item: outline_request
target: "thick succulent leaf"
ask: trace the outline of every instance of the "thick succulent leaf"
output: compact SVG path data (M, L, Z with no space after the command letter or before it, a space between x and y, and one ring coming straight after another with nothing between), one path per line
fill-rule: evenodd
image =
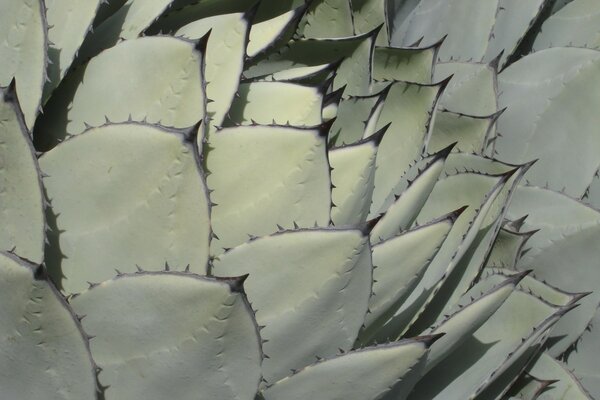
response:
M457 303L460 298L474 283L484 267L485 261L500 227L510 198L514 188L518 183L524 171L512 171L503 175L484 203L473 221L475 235L470 241L466 241L467 249L457 260L457 264L449 268L442 284L437 290L433 299L418 321L414 323L413 332L420 332L424 330L432 323L445 313L449 312L453 304Z
M555 0L553 5L552 6L552 13L556 13L557 12L574 0Z
M330 63L316 66L292 68L290 69L277 72L258 78L254 78L254 81L277 81L290 82L309 85L315 85L322 84L332 78L339 63Z
M384 24L384 27L378 35L376 43L381 46L389 46L389 34L386 23L388 19L387 13L388 11L388 1L372 0L351 0L352 16L352 20L354 27L354 33L359 34L366 33Z
M247 125L256 123L266 125L270 124L300 126L314 126L322 123L322 115L323 93L322 88L285 82L252 82L239 84L238 94L231 105L224 126L231 126L237 124Z
M94 20L94 27L96 27L105 20L116 12L128 1L126 0L105 0L100 2Z
M520 166L518 165L505 163L485 156L475 154L463 153L450 153L448 156L444 165L444 171L443 176L452 175L460 173L477 173L491 175L499 175L507 173L512 170Z
M207 83L205 88L207 101L206 107L209 120L209 129L214 129L214 125L220 127L238 88L239 81L243 68L251 21L256 10L252 8L251 12L220 15L196 21L181 28L176 32L176 36L182 36L189 39L198 40L210 33L210 37L206 46L204 62L204 77Z
M403 400L411 389L419 377L431 338L421 339L417 338L358 350L327 360L322 361L308 367L291 376L281 380L262 392L265 400L299 400L312 398L317 394L321 400L335 400L339 399L356 400L374 400L379 399L387 393L395 393L394 400Z
M577 379L562 362L556 360L546 353L541 353L539 357L526 369L530 375L542 380L553 382L545 387L540 392L536 384L531 384L525 385L518 390L518 395L526 398L529 396L537 400L589 400L592 398L585 391Z
M254 60L244 73L245 78L252 78L266 75L287 69L304 66L315 66L342 60L338 68L334 83L334 91L346 85L345 95L369 95L369 86L371 82L372 62L374 47L374 37L377 31L373 31L366 34L346 38L330 39L301 39L293 41L269 56Z
M92 355L101 369L99 380L106 387L106 398L125 399L164 399L172 396L178 399L230 399L253 400L260 380L260 364L262 356L258 331L251 309L243 293L242 280L234 278L222 280L190 274L164 272L123 275L95 286L72 299L70 304L78 314L86 315L82 325L94 338L91 342Z
M60 295L46 279L40 277L43 273L42 267L26 263L9 254L0 252L0 299L2 306L0 313L0 372L0 385L2 389L2 396L10 399L47 400L73 400L96 399L97 384L95 366L88 349L88 338L83 332L76 317Z
M552 191L535 187L519 187L514 196L509 212L509 217L529 214L523 225L524 230L541 229L528 240L529 251L519 260L518 268L523 269L532 268L536 277L564 290L572 292L596 291L599 278L597 265L600 258L600 248L596 245L600 239L600 213L569 197ZM549 351L552 356L559 356L581 335L593 316L600 301L600 294L595 292L580 301L581 305L575 313L569 313L559 322L553 331L552 346Z
M572 46L598 49L600 46L600 38L598 30L598 26L600 23L600 3L593 0L577 0L570 3L548 18L543 24L540 32L536 37L533 47L534 51L552 47L559 47Z
M248 43L246 49L246 53L249 58L253 58L282 42L286 39L290 39L297 27L300 17L304 14L306 7L302 6L265 21L253 24L250 30Z
M462 210L445 241L425 273L423 278L393 317L391 317L377 334L377 339L382 340L399 337L406 331L422 312L423 308L427 306L439 288L475 239L485 214L501 190L502 186L498 177L470 174L459 174L439 181L433 190L427 202L419 215L419 219L423 221L431 220L444 213L449 213L461 206L470 206Z
M372 129L374 129L382 109L389 90L385 89L375 94L364 96L350 96L341 100L337 110L337 118L332 125L330 132L330 140L333 145L339 146L358 142L364 137L368 137Z
M488 138L494 134L495 123L499 114L497 113L487 116L480 117L457 113L445 110L441 110L436 113L436 117L431 134L427 142L426 152L432 153L440 150L455 142L455 148L458 152L477 153L482 154L487 146Z
M592 183L588 187L582 199L584 202L597 210L600 210L600 170L598 170L594 176Z
M298 28L297 34L304 38L333 38L350 37L355 33L353 28L353 10L349 0L318 0L310 2L306 13L303 17ZM361 31L356 33L366 33Z
M346 351L351 349L365 316L371 289L372 271L370 247L366 236L359 230L313 229L280 232L273 235L256 239L232 249L215 259L212 272L220 276L228 276L250 273L245 288L249 298L256 310L257 323L266 327L261 330L261 337L268 341L262 346L268 358L263 361L263 376L269 384L288 376L290 369L301 368L312 363L316 357L331 357L341 348Z
M87 281L97 282L109 279L117 268L124 272L136 270L136 265L151 270L163 269L166 262L174 269L182 270L189 264L193 271L205 273L210 233L208 200L193 140L181 134L148 125L129 123L94 128L61 144L40 158L41 169L45 173L44 184L52 205L50 214L55 220L55 225L48 235L53 242L46 261L55 281L60 282L67 293L77 292L87 287Z
M44 97L48 97L53 89L57 87L71 65L76 56L78 51L90 29L101 0L83 0L79 1L65 0L44 0L47 8L48 34L49 45L48 52L49 63L47 72L49 80L44 89Z
M375 162L379 144L385 133L385 129L379 133L355 144L335 148L329 151L328 156L331 168L332 198L331 220L335 226L352 225L363 223L367 220L371 203L371 199L374 186Z
M371 243L374 244L390 238L402 231L407 230L411 227L432 191L443 169L444 163L452 147L449 147L429 158L421 165L417 164L418 175L412 176L413 168L402 177L399 183L388 197L377 213L372 214L373 218L379 215L383 215L371 232ZM372 207L377 205L372 202Z
M499 77L500 104L509 107L498 119L498 131L503 136L496 140L496 150L501 158L510 162L525 162L536 158L540 159L527 174L527 178L531 183L542 186L546 184L556 190L563 190L575 197L582 196L600 164L600 154L597 150L600 146L600 115L596 112L599 106L597 94L600 88L600 52L594 50L574 48L553 48L534 53L518 61L502 72Z
M0 220L2 226L0 233L0 251L10 251L37 264L42 263L43 259L45 221L44 216L44 203L37 161L31 141L17 97L14 82L8 88L0 88Z
M501 399L505 400L509 400L513 399L518 400L538 400L540 395L555 383L555 380L547 380L539 379L531 375L527 371L523 371L521 374L509 389L506 396ZM511 396L513 394L516 396Z
M440 100L440 106L451 111L476 116L488 116L496 113L498 108L497 101L497 72L494 64L473 63L459 62L444 62L435 65L434 80L439 80L451 76L452 77Z
M600 395L600 374L598 370L597 356L600 351L600 337L597 330L600 323L600 313L597 311L588 329L577 343L574 351L570 353L567 359L567 366L575 375L589 394L591 398L598 398Z
M507 279L467 305L461 307L454 313L444 317L433 326L430 330L431 334L445 333L445 335L432 346L428 355L425 369L426 373L439 364L458 347L463 343L489 319L512 293L519 281L524 277L523 273Z
M312 226L316 223L320 226L326 226L330 218L330 179L325 142L326 131L325 127L306 129L276 126L247 126L223 129L210 136L210 149L205 160L210 174L207 178L207 185L212 192L210 196L212 202L216 204L212 209L211 224L216 237L211 242L212 254L222 253L222 248L229 248L245 242L249 235L262 236L278 231L277 224L290 229L295 223L304 227Z
M446 238L455 220L455 215L450 215L425 225L418 227L382 242L373 247L372 257L374 269L373 276L373 293L369 303L369 312L365 319L365 328L361 333L359 339L361 343L368 343L370 339L377 331L382 323L384 323L394 314L422 277L426 269Z
M497 379L509 368L514 368L517 362L523 368L528 356L556 321L568 309L558 308L515 289L491 317L438 365L429 371L416 386L411 398L415 399L470 399L474 398ZM465 295L470 297L471 291Z
M436 44L426 47L408 47L404 48L392 47L375 47L374 54L372 75L374 80L381 81L392 81L399 80L427 84L432 82L433 67L440 44Z
M496 267L514 269L519 258L523 250L525 245L529 239L536 231L524 232L516 232L504 226L498 233L486 262L486 267Z
M440 50L439 58L444 61L456 60L461 61L489 61L496 58L503 52L502 63L512 54L541 10L544 0L498 0L481 2L477 0L422 0L401 23L393 23L394 30L391 35L391 43L397 45L408 45L422 38L422 44L426 45L434 43L447 35ZM469 29L463 28L469 25Z
M186 128L195 124L204 117L204 95L202 75L201 71L203 42L193 43L185 40L168 37L145 37L125 41L93 58L86 67L76 91L68 115L69 122L63 130L54 130L43 133L61 139L67 134L79 134L89 126L96 127L105 124L107 119L112 122L141 121L179 128ZM115 69L122 72L115 75Z
M0 87L7 87L14 77L19 82L18 91L25 122L28 128L32 130L41 103L42 93L46 78L47 48L47 29L44 2L40 0L24 0L20 1L3 1L0 5Z
M423 143L429 133L434 112L440 95L444 91L447 80L433 85L422 85L398 81L390 84L386 99L376 124L376 130L388 124L392 124L388 132L383 139L377 157L376 163L375 186L373 197L373 209L378 209L391 192L398 182L400 177L407 171L413 160L419 159L424 149Z
M128 0L112 14L96 26L84 42L79 54L80 60L85 60L96 55L102 51L110 48L116 45L120 40L129 40L137 38L166 10L170 7L173 0Z

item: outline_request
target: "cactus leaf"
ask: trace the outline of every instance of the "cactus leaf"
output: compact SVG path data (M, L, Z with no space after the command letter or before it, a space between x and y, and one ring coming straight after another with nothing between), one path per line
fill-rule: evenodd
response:
M253 399L260 380L261 347L256 324L244 294L237 288L241 284L235 279L223 280L176 272L142 272L129 275L125 274L87 290L71 300L71 305L77 313L86 315L82 323L86 331L95 336L90 345L92 354L100 369L99 380L106 387L106 398L133 399L162 399L174 395L179 399L197 399L200 393L203 398L232 398L247 400Z
M268 358L263 361L263 375L269 384L287 376L290 369L302 368L314 361L315 356L328 357L337 353L339 347L346 352L351 349L365 316L371 289L372 272L370 247L366 236L359 230L317 228L287 231L256 239L232 249L215 259L212 272L220 276L229 276L249 273L245 289L255 308L258 325L264 325L260 335L268 341L262 346Z
M147 270L162 270L166 261L174 269L183 270L189 263L193 271L202 273L206 271L210 230L209 221L209 208L195 146L178 133L143 124L125 123L95 128L62 143L39 159L41 168L48 176L44 178L44 184L52 203L52 213L59 216L56 222L57 228L48 234L57 239L62 256L48 264L52 277L69 293L78 292L87 287L87 281L98 282L112 277L115 266L124 272L137 271L136 264Z

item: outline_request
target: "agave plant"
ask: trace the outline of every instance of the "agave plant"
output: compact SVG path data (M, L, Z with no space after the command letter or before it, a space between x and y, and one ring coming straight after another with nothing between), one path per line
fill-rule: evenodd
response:
M87 0L4 0L0 5L0 196L4 228L0 234L1 360L0 389L10 399L348 399L589 399L600 393L595 356L599 338L593 327L600 298L596 291L600 208L598 107L599 57L594 25L596 3L587 0L461 1L293 0Z

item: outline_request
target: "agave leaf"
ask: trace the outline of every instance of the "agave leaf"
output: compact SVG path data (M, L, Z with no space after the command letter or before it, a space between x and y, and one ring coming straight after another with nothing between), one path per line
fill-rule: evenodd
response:
M557 307L515 289L495 313L478 329L439 364L427 373L412 392L412 399L473 399L491 385L509 368L524 367L528 359L553 325L569 308ZM465 295L471 297L474 288Z
M268 52L270 48L276 48L278 44L282 44L290 40L297 28L301 18L306 11L306 6L303 5L295 9L287 12L265 21L253 24L250 31L249 37L249 41L246 48L246 53L249 58L255 57L262 53Z
M212 210L211 219L212 228L217 237L211 241L211 253L216 254L221 253L223 248L229 248L245 242L249 235L262 236L278 231L277 224L290 229L296 224L305 227L312 226L316 223L320 226L326 226L330 218L330 178L325 143L326 127L304 129L278 126L247 126L220 130L210 137L210 150L206 157L207 170L211 173L207 178L211 201L216 204Z
M533 269L536 277L564 290L572 292L595 291L598 274L597 261L600 257L597 243L600 237L600 213L567 196L548 190L535 187L519 187L514 196L508 215L510 217L530 213L523 226L525 230L540 229L527 243L531 249L519 260L518 269ZM566 315L557 325L553 331L550 352L554 357L562 354L581 335L593 316L600 299L600 294L594 293L581 300L578 312Z
M85 41L79 52L78 57L80 61L84 61L99 54L102 51L110 48L114 46L122 40L129 40L137 38L162 14L171 6L173 0L128 0L103 21L97 24Z
M588 328L576 345L575 350L568 355L567 362L567 366L582 384L590 398L597 398L600 394L600 375L598 371L598 367L596 355L600 349L600 338L597 331L593 327L597 328L600 323L600 313L597 311Z
M317 85L329 80L333 75L339 63L330 63L321 65L306 67L299 67L281 71L261 77L254 78L253 81L270 81L289 82L307 85Z
M512 293L519 281L525 276L521 273L507 279L492 288L476 299L458 309L451 315L445 316L440 320L429 330L432 334L445 333L445 335L435 344L431 348L427 358L427 363L425 369L425 373L429 371L441 362L472 335L476 331L499 309L505 301Z
M340 348L346 351L351 349L366 314L372 279L371 252L367 237L359 230L321 229L287 231L256 239L232 249L218 257L214 262L213 273L223 276L250 273L245 287L249 298L256 310L257 323L266 327L261 330L261 337L268 341L262 346L268 358L263 361L263 374L268 384L288 376L290 369L301 368L313 362L316 356L327 357L334 355Z
M314 126L322 123L323 89L318 87L285 82L253 82L239 84L238 96L234 99L224 124L230 126L237 124L247 125L256 123L266 125L270 124L298 126Z
M573 48L553 48L534 53L513 64L499 75L500 102L502 106L511 104L509 109L499 117L498 130L502 135L496 142L496 148L501 158L510 162L524 162L536 158L541 158L528 172L527 179L533 184L542 186L546 184L556 190L563 190L575 197L582 196L600 164L600 153L595 149L600 148L600 135L597 129L600 119L597 110L597 96L600 72L600 52L594 50ZM563 132L571 132L568 136Z
M354 27L354 33L359 34L366 33L384 24L384 27L378 35L376 43L381 46L389 46L389 33L386 23L388 19L388 11L389 3L385 1L373 0L351 0L352 16L352 20Z
M495 64L456 62L443 62L435 65L434 76L433 80L438 80L452 75L452 77L440 100L440 106L451 111L469 115L485 117L496 113L498 109L497 100L497 73Z
M374 244L392 237L402 231L410 228L430 195L443 169L444 162L452 147L450 146L434 155L423 160L423 163L416 163L417 168L413 168L406 173L376 214L371 216L383 215L371 232L371 243ZM417 176L412 176L412 169L417 169ZM372 207L377 205L372 202Z
M406 331L427 306L446 278L459 261L475 238L487 211L504 186L499 177L471 174L459 174L439 181L434 188L427 202L419 215L419 219L427 221L436 218L439 214L452 212L456 208L467 205L456 220L448 236L428 268L423 278L393 317L391 317L377 334L377 339L382 340L399 337Z
M93 26L96 27L102 22L119 10L128 0L105 0L99 2L98 9L95 16Z
M126 272L136 270L136 264L149 270L162 270L166 263L173 269L183 270L189 263L191 270L205 273L210 233L208 201L193 139L178 133L143 124L127 123L94 128L61 144L40 158L40 167L48 176L44 178L44 184L52 204L51 214L56 216L56 227L48 235L57 243L50 251L47 263L54 280L61 283L66 293L78 292L85 288L88 281L97 282L110 278L116 268Z
M422 38L422 44L427 45L435 42L447 35L438 57L443 61L491 61L503 53L501 63L505 63L507 58L514 52L541 10L545 0L499 0L482 2L475 0L421 0L418 5L411 10L409 15L402 15L403 21L394 23L390 43L398 45L408 45ZM471 29L463 29L466 24Z
M127 399L162 399L171 396L181 399L211 399L222 398L253 399L260 380L260 364L262 356L258 332L252 311L243 294L242 281L238 278L218 279L173 272L157 272L124 275L102 283L71 299L72 308L79 314L86 315L82 326L95 337L91 343L92 354L101 369L99 380L107 387L105 397Z
M334 38L349 37L356 33L367 33L365 32L354 32L353 19L354 13L349 0L316 0L309 3L308 9L300 22L297 33L300 37L307 38ZM367 30L369 32L372 28Z
M388 124L392 124L388 134L383 139L376 160L375 188L373 195L373 209L378 209L391 192L398 182L400 177L408 170L412 161L419 158L424 150L423 143L429 133L435 108L438 100L445 87L447 80L433 85L422 85L398 81L392 83L376 125L377 130Z
M552 12L553 14L557 12L574 0L555 0L553 5L552 6Z
M42 92L46 79L47 51L47 29L45 7L42 0L24 0L20 1L3 1L0 8L0 87L7 87L14 77L19 83L18 93L25 122L28 128L32 129L41 104Z
M538 400L588 400L592 399L566 365L559 361L553 358L548 354L544 352L539 355L526 370L531 376L550 383L545 385L540 389L534 382L530 382L520 387L517 394L525 398L530 398Z
M92 59L85 68L68 113L68 124L61 129L53 129L42 134L52 136L57 140L64 138L66 134L79 134L89 126L97 127L109 122L141 121L179 128L185 128L195 124L204 117L204 95L201 67L203 55L203 42L193 43L185 40L168 37L146 37L125 41ZM117 69L122 73L115 75Z
M178 30L175 35L194 40L199 40L206 35L211 34L206 47L204 73L206 83L207 113L210 120L208 129L212 131L215 126L221 126L227 112L238 88L239 80L243 67L250 28L252 20L256 11L256 7L245 13L219 15L202 19L186 25Z
M292 41L283 48L272 54L261 58L257 56L244 72L244 77L251 78L267 75L287 69L304 66L313 66L336 62L341 60L333 85L335 90L347 85L345 95L369 95L369 86L371 82L371 75L374 44L376 30L366 34L344 38L328 39L300 39Z
M44 256L43 252L45 223L44 214L44 202L38 164L16 93L14 80L8 88L0 88L0 166L0 185L1 211L0 250L14 253L37 264L42 263Z
M373 65L373 79L379 81L390 81L399 80L427 84L432 83L432 77L434 64L441 42L431 46L414 48L412 47L401 48L395 47L375 47Z
M82 330L79 322L61 296L44 276L43 267L31 264L10 254L0 252L0 290L2 306L0 313L0 336L2 343L0 383L2 394L8 398L38 400L97 399L97 384L95 366L88 349L88 338Z
M598 170L594 176L591 184L587 188L582 198L585 203L598 210L600 210L600 170Z
M379 144L385 133L386 127L381 132L355 144L335 148L329 151L328 156L331 168L332 194L331 220L335 226L354 225L366 222L369 211L374 184L375 162Z
M443 176L454 175L462 172L467 173L477 173L491 175L499 175L504 174L519 167L520 165L510 164L485 156L475 154L463 153L450 153L448 156L444 165L444 169Z
M373 246L373 263L374 267L373 278L373 293L369 302L369 311L365 320L365 326L359 337L360 342L364 344L370 341L382 324L386 322L397 310L406 298L412 291L424 274L426 269L446 238L456 218L456 214L450 214L429 223L388 239Z
M539 379L531 375L527 371L523 371L508 391L509 394L515 394L516 396L505 397L502 399L533 400L539 399L542 393L547 390L551 390L552 385L556 383L556 380L547 380ZM565 400L563 396L563 400Z
M48 52L49 61L47 71L49 79L44 88L44 99L48 98L53 89L57 87L74 60L80 47L91 28L95 16L101 2L97 0L84 0L80 1L62 0L46 0L45 4L47 8L48 34L49 45Z
M427 350L433 339L429 338L417 338L376 346L354 351L328 360L322 361L305 368L293 375L277 382L271 387L263 391L264 400L299 400L308 398L319 392L319 398L323 400L345 399L350 400L372 400L379 399L387 393L393 394L392 398L396 400L404 400L420 375Z
M497 235L489 255L486 261L486 267L497 267L502 268L515 269L518 260L523 250L525 245L530 238L536 231L524 232L516 232L506 227L506 223L500 230Z
M592 0L578 0L570 3L548 18L543 24L540 32L536 37L533 46L534 51L552 47L559 47L572 46L598 49L600 46L600 37L598 34L597 28L600 23L600 4Z
M417 332L423 331L432 323L449 310L474 283L484 268L485 261L500 227L509 201L515 187L518 183L527 167L517 171L513 170L503 175L478 214L473 221L474 227L477 231L471 241L466 243L468 247L458 259L458 263L454 266L449 268L443 282L436 291L432 300L425 311L415 323L411 329Z
M358 142L364 137L368 137L375 132L375 127L384 105L389 90L386 88L375 94L364 96L349 96L342 99L338 107L337 114L337 118L332 125L330 132L330 140L332 144L338 146L352 144Z
M427 142L427 146L426 151L430 153L438 151L453 143L457 143L455 147L457 151L462 152L483 154L487 146L488 138L494 134L493 130L499 113L481 117L457 113L445 110L441 110L436 113L436 117L432 132Z

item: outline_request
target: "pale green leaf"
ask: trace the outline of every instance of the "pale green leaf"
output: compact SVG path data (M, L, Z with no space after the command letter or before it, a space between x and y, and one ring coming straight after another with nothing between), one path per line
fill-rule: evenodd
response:
M373 400L380 399L387 393L396 394L392 398L396 400L403 400L420 376L425 355L431 339L413 339L357 350L310 366L289 377L283 379L264 391L263 395L265 400L300 400L312 398L317 392L320 400Z
M499 114L493 114L489 116L480 117L457 113L445 110L441 110L436 113L435 123L427 144L426 152L432 153L440 150L455 142L455 149L460 152L473 153L482 154L487 146L488 138L494 134L494 129L496 120Z
M42 0L21 0L17 1L1 1L0 6L0 87L7 87L14 77L18 83L18 94L23 112L25 122L28 128L32 130L41 103L42 93L46 78L47 50L47 28L45 12L45 7Z
M191 23L179 29L174 35L194 40L198 40L210 33L209 39L206 47L204 61L204 78L206 82L206 94L207 102L206 107L209 127L212 131L215 126L221 126L237 90L245 59L247 42L254 11L252 8L251 12L221 15L205 18Z
M381 46L389 46L389 34L387 26L389 2L377 0L351 0L352 14L352 20L354 27L354 33L359 34L366 33L380 26L384 25L377 38L376 43Z
M291 369L301 368L314 362L316 356L329 357L335 354L340 348L346 351L351 349L366 314L372 279L371 252L367 237L360 230L342 230L329 228L287 231L256 239L232 249L215 259L212 272L222 277L250 273L245 286L246 293L255 308L257 323L266 327L261 330L261 337L268 341L262 346L267 357L263 362L263 375L269 385L288 375Z
M310 2L307 10L300 23L297 34L305 38L334 38L349 37L356 33L366 33L364 32L354 32L353 27L353 10L349 0L318 0Z
M89 126L96 127L106 123L106 119L113 122L138 121L143 121L178 128L186 128L195 124L204 117L204 95L201 72L202 54L202 44L169 37L146 37L125 41L93 58L86 67L68 113L69 122L66 127L67 134L79 134ZM62 138L66 132L44 132ZM120 73L114 74L117 69Z
M597 128L600 124L597 93L600 89L600 51L575 48L552 48L531 54L508 67L499 75L500 105L509 107L498 119L498 130L501 135L496 142L496 149L500 158L509 162L521 163L540 158L525 177L533 184L543 186L547 183L554 190L563 190L575 197L582 196L600 164L600 133Z
M224 126L230 126L238 124L246 125L251 124L273 125L312 126L321 124L322 120L323 90L318 87L285 82L259 82L243 83L239 85L238 94L231 105Z
M216 204L212 209L211 224L216 237L211 241L211 253L220 254L223 248L233 247L247 241L248 235L263 236L278 231L277 224L290 229L296 224L305 227L311 227L316 223L320 226L327 226L330 216L330 177L323 129L313 128L304 129L278 126L246 126L223 129L210 136L208 145L211 149L206 156L207 169L210 174L207 178L207 185L212 192L210 196L212 202Z
M56 226L49 233L49 239L56 241L46 261L53 277L68 293L77 292L87 287L87 281L96 282L113 277L115 268L125 272L136 270L136 265L149 270L162 270L167 262L172 269L182 270L189 264L193 271L205 273L210 233L208 201L195 143L190 137L148 125L129 123L108 125L93 129L64 142L40 158L40 167L45 174L44 183L48 196L51 200L51 213L54 217Z
M533 46L534 51L552 47L563 47L568 46L592 48L598 49L600 46L600 31L597 29L600 24L600 3L594 0L577 0L571 2L547 19L542 26L540 32L536 37Z
M248 43L246 49L246 53L249 58L255 57L287 38L290 38L298 23L300 18L306 10L305 6L302 6L265 21L253 24L250 30Z
M600 313L597 311L591 322L588 330L583 334L576 347L568 356L567 361L567 368L572 371L575 376L581 383L581 384L590 395L589 398L597 398L600 394L600 374L598 370L597 356L600 351L600 337L596 328L600 325ZM581 392L581 388L577 388L579 392Z
M439 47L439 43L428 47L407 47L403 48L393 47L375 47L372 74L374 80L381 81L388 80L386 81L400 80L426 84L431 83L435 58Z
M87 333L95 336L90 345L93 357L101 369L99 380L107 386L105 398L140 400L164 399L172 397L178 399L222 399L253 400L261 377L260 364L262 356L257 327L250 307L243 293L241 280L234 278L224 280L180 273L143 273L123 275L87 290L71 300L72 307L79 314L86 315L82 323Z
M0 311L0 385L2 389L2 396L8 399L49 400L93 400L97 398L97 384L95 366L88 349L88 340L75 316L62 297L44 277L43 267L29 264L7 253L0 252L0 300L2 304Z
M42 263L44 256L44 232L45 228L44 209L44 202L37 161L33 147L16 94L14 82L7 88L0 88L0 222L2 226L0 233L0 251L10 251L37 264Z

